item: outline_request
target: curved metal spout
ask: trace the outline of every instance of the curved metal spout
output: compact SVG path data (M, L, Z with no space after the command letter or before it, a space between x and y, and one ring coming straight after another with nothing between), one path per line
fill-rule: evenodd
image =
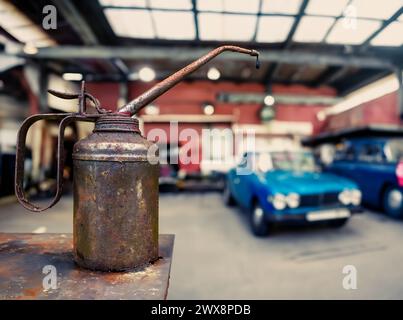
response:
M133 115L139 111L143 107L150 103L158 97L173 87L178 83L186 76L190 74L205 64L218 55L225 51L230 51L242 53L247 54L258 57L259 51L247 49L236 46L229 45L225 45L217 48L173 74L157 84L124 106L119 110L119 113L124 113L128 114ZM258 63L256 65L258 68Z

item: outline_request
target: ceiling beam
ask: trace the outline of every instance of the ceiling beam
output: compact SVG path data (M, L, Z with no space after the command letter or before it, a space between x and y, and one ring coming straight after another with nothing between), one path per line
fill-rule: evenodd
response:
M199 34L198 14L197 6L196 1L197 0L192 0L192 11L194 20L195 30L195 38L197 42L200 39Z
M262 14L262 12L263 0L259 0L257 16L256 17L256 22L254 32L252 38L252 42L256 42L257 32L258 34L259 23L260 17Z
M96 34L94 33L93 28L86 20L77 8L75 4L70 0L58 1L54 0L54 3L60 11L63 16L68 22L75 30L85 45L98 45L100 42ZM105 63L108 65L112 65L123 77L127 77L129 71L122 59L116 58L112 58Z
M350 68L347 66L332 66L334 67L330 67L324 72L316 79L314 81L312 84L314 86L328 85L333 83L341 79L342 78L349 72Z
M306 8L309 2L309 0L305 0L301 3L299 11L296 17L285 42L284 46L285 50L289 48L291 43L292 43L292 39L298 27L302 17L304 15L305 11Z
M28 55L21 51L12 54L26 58L45 59L110 59L115 58L135 60L154 59L169 59L173 61L192 61L204 55L215 48L190 48L151 46L131 46L121 47L99 46L57 46L53 47L39 48L35 55ZM348 54L350 55L318 53L311 53L296 50L292 51L270 50L260 51L260 60L263 62L269 62L284 63L296 65L302 64L319 65L348 66L373 69L384 69L391 70L396 67L388 60L370 56ZM228 52L224 55L226 59L234 61L253 61L250 56ZM223 56L216 58L222 60Z
M309 2L309 0L304 0L301 4L299 10L299 11L290 30L282 48L286 50L290 48L292 41L294 35L299 25L301 19L305 12L305 10ZM277 74L279 70L279 64L276 63L269 68L268 68L267 72L264 78L265 80L265 84L267 85L271 83L273 79Z
M85 45L97 45L99 42L96 36L91 28L81 14L77 9L71 0L57 1L53 0L54 4L60 12L70 25L77 33L80 37Z

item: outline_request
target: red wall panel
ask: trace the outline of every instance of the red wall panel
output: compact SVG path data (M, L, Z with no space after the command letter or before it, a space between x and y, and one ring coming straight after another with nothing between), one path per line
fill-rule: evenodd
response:
M397 125L401 124L398 114L398 101L397 92L392 92L376 99L364 103L354 108L338 114L329 117L324 129L326 131L334 131L342 129L370 125L382 124Z

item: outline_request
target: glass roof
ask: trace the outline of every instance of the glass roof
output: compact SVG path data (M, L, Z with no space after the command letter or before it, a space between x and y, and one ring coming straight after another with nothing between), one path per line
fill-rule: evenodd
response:
M224 41L230 40L235 41L271 43L279 43L289 40L306 43L326 43L335 44L358 45L368 42L374 46L402 46L403 16L396 17L397 11L403 7L403 0L384 0L380 6L378 2L371 0L334 0L330 1L316 0L310 0L306 3L300 0L170 0L99 0L110 25L117 36L135 38L178 40ZM396 18L394 23L392 17Z

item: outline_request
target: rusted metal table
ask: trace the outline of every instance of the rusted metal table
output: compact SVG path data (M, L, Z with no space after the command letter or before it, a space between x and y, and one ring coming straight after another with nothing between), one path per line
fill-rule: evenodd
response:
M0 233L0 299L166 299L167 295L174 240L174 235L159 235L159 251L160 259L153 264L135 271L125 272L97 272L79 268L73 261L72 250L72 234L35 234L13 233ZM50 265L56 267L57 281L57 289L44 290L43 281L47 274L43 272L43 268Z

